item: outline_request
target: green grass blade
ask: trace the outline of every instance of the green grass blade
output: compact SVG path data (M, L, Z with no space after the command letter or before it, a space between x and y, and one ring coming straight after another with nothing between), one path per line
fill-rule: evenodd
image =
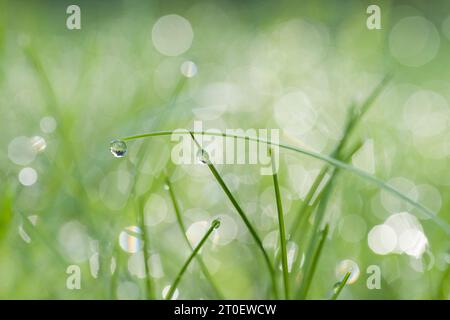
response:
M299 292L298 299L305 299L307 296L317 265L318 261L324 245L328 232L328 225L326 225L324 229L320 233L320 237L317 246L315 246L315 241L310 243L310 247L308 251L307 256L309 256L304 264L309 263L305 268L304 276Z
M170 300L172 297L175 291L182 276L186 270L190 263L197 254L212 232L220 226L220 221L216 219L212 222L210 227L207 231L203 237L194 249L179 272L178 273L167 294L165 298L166 300Z
M320 172L314 181L306 196L304 201L300 207L299 211L293 223L291 224L290 233L291 238L296 238L297 232L299 230L303 230L304 225L308 220L316 205L320 200L323 193L327 185L333 182L337 175L338 171L336 170L332 171L332 168L327 165L322 168ZM323 188L318 194L312 204L311 202L314 196L318 191L319 186L320 186L325 178L326 174L331 171L331 176ZM349 153L345 161L348 162L351 158L362 145L362 142L358 142L354 147Z
M246 226L263 255L265 261L270 273L272 284L273 291L275 298L278 298L277 285L276 286L275 272L269 257L262 243L262 242L255 229L240 206L224 181L213 164L209 160L206 163L208 167L231 202ZM201 152L201 153L206 155L208 158L207 152L203 149L195 138L192 132L190 134L192 138Z
M351 274L351 272L347 272L344 277L343 280L337 283L335 288L333 288L334 292L331 298L329 299L334 300L336 300L346 284Z
M152 278L150 274L149 261L149 257L148 253L149 249L149 243L150 241L147 233L147 229L145 224L144 209L142 198L138 198L138 211L140 212L138 221L141 229L143 241L142 243L142 247L144 259L144 268L146 277L145 278L145 290L147 299L155 299L155 295L153 289Z
M289 300L289 275L287 257L286 241L286 237L283 211L280 191L279 189L278 176L276 172L275 163L271 149L269 149L271 157L273 176L272 174L276 201L278 217L279 227L280 240L281 254L282 265L284 288L285 298Z
M378 85L374 89L368 97L362 104L356 113L356 108L353 104L349 109L349 113L343 136L333 151L330 156L348 162L351 157L360 147L363 143L359 142L346 154L343 154L343 150L345 146L351 138L352 133L362 118L368 111L370 107L390 80L392 75L386 75ZM307 220L312 211L311 206L308 210L308 206L312 198L321 184L327 173L330 169L327 165L320 172L308 193L296 219L292 225L290 232L291 237L295 237L295 235L300 226L303 226L303 222ZM330 183L335 176L335 172L329 182ZM320 194L316 199L316 200L320 200Z
M335 167L352 173L388 192L392 194L415 207L430 218L435 223L449 235L450 235L450 226L445 221L441 219L431 210L396 189L375 176L337 159L314 151L307 150L303 148L282 143L276 143L269 140L249 136L233 134L199 131L201 132L191 131L193 132L187 131L183 132L179 131L156 131L149 133L125 137L121 139L127 141L144 138L158 136L162 136L179 135L177 134L185 135L190 133L195 134L213 136L219 136L228 138L241 139L263 143L273 146L277 146L281 148L302 154L328 163Z
M176 216L177 222L179 226L184 239L189 248L193 251L194 249L186 235L186 228L184 223L182 217L178 202L175 195L171 181L168 179L166 179L166 183L168 187L169 194L173 205ZM208 269L201 256L197 255L196 259L200 267L203 274L210 284L211 287L214 291L218 299L224 300L223 295L216 285Z

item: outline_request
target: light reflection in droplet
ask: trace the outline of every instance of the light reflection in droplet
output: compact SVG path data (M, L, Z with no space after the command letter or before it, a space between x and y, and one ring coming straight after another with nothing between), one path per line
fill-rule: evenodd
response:
M346 273L350 272L350 276L348 279L347 284L352 284L356 282L360 274L360 270L358 265L355 261L348 259L342 261L337 265L335 274L338 281L342 280Z
M115 139L110 142L110 151L113 155L113 156L117 158L121 158L125 156L127 153L127 145L124 141Z
M126 252L131 253L135 253L141 250L142 244L142 233L139 227L135 226L131 226L127 227L120 233L119 238L119 244L122 249Z

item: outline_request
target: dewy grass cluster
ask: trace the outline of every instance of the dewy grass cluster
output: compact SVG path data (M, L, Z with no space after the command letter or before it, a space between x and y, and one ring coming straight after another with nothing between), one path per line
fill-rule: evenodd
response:
M200 162L205 164L232 205L241 219L262 255L268 271L268 277L271 283L270 298L301 299L306 299L319 263L322 250L326 242L329 228L327 224L323 229L322 224L330 197L333 192L337 177L340 170L351 172L387 191L404 201L409 203L427 215L449 235L450 229L448 225L437 217L433 212L416 201L376 177L369 174L346 163L363 144L353 137L354 130L373 102L380 93L391 77L387 75L360 106L352 105L349 109L349 113L343 136L332 153L328 156L298 147L247 136L230 135L223 133L198 132L190 131L183 133L172 131L159 131L127 137L111 141L111 151L115 157L125 155L127 148L126 141L175 134L189 134L198 148L198 157ZM300 209L293 224L289 226L285 225L281 194L279 185L278 176L274 166L272 178L278 219L278 226L280 249L274 260L269 257L256 228L250 220L240 204L210 159L208 154L198 142L194 135L216 135L228 138L252 140L303 154L324 161L326 164L317 176ZM199 254L199 250L208 237L219 224L215 220L195 249L191 246L187 238L184 239L192 251L188 259L179 272L165 298L170 299L190 262L196 257L204 276L214 290L217 297L223 297ZM288 271L287 244L288 238L298 242L303 246L307 247L304 264L302 268L302 278L299 286L292 282ZM183 221L183 214L180 209L170 180L166 179L166 185L176 213L176 219L181 231L185 236L186 230ZM347 282L351 272L347 272L342 280L335 285L331 299L337 299ZM277 271L281 260L282 295L280 295ZM318 186L326 183L311 205L308 205L318 190ZM310 228L305 224L312 215L314 222ZM324 180L327 173L331 178ZM272 156L272 165L276 162Z

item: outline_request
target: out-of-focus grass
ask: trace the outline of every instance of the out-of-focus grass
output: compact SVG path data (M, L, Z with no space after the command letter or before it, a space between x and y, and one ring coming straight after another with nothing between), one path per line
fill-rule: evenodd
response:
M3 148L0 158L0 298L163 298L161 290L171 284L192 249L180 231L175 210L164 186L167 174L174 187L187 231L194 223L225 214L220 230L229 230L232 239L225 244L213 239L205 243L199 261L188 267L179 286L180 298L216 298L203 272L208 269L218 289L228 298L267 298L270 278L252 238L206 167L174 167L170 161L171 144L167 136L132 142L126 159L113 159L107 148L112 138L159 130L191 127L193 121L202 115L202 103L225 103L219 94L208 101L207 97L225 82L232 93L226 111L218 117L203 122L211 128L279 128L287 132L281 140L331 156L346 129L346 115L350 104L360 105L386 72L394 71L395 75L353 132L345 153L333 156L350 164L353 154L361 153L360 141L373 140L375 175L384 181L403 176L417 185L431 185L439 194L438 199L422 193L417 201L433 208L439 199L438 218L449 222L448 146L440 142L448 140L448 130L421 143L405 125L405 104L414 92L426 90L438 93L449 103L447 59L450 45L444 27L449 2L437 1L426 5L418 1L381 3L383 30L369 31L365 28L366 4L359 1L317 1L245 2L153 2L146 4L127 1L82 2L82 30L70 31L65 28L67 2L33 1L0 1L0 142ZM391 214L384 208L380 189L341 170L321 214L329 232L308 248L308 238L320 236L324 223L313 229L323 196L311 207L313 180L294 173L300 167L309 172L321 172L324 162L282 150L278 180L287 233L287 250L294 248L290 285L292 294L298 295L305 278L305 266L316 263L314 252L322 251L310 277L307 298L325 298L337 280L336 267L344 258L358 263L360 272L357 282L347 283L339 298L378 299L449 298L449 237L429 219L419 219L428 240L428 253L418 260L404 254L377 255L368 247L367 233ZM271 242L271 234L278 236L276 200L271 179L263 179L255 166L217 166L220 174L259 235L281 285L282 271L279 267L280 241ZM413 68L402 65L390 55L389 36L395 24L404 16L424 16L435 25L440 35L439 53L429 63ZM184 55L176 57L162 56L152 44L151 29L159 17L174 13L189 19L194 31L194 44ZM317 121L309 134L299 135L280 125L273 108L284 94L298 90L305 91L316 111ZM8 156L8 146L15 137L37 135L44 137L48 147L27 165L15 164ZM124 252L118 243L120 231L131 225L141 226L145 250L134 254ZM81 266L81 290L66 289L66 267L72 263ZM369 290L366 285L368 265L379 265L382 271L381 290ZM348 241L353 230L345 218L357 215L364 221L364 237L356 241ZM39 180L31 187L20 185L17 175L24 166L35 168ZM178 70L184 60L195 61L199 74L187 79ZM42 132L39 121L47 115L56 119L57 127L53 133ZM97 252L100 258L97 279L91 275ZM158 196L154 210L146 205L153 195ZM22 228L32 241L28 244L19 233ZM298 212L310 211L298 225ZM135 266L140 259L151 260L151 264ZM38 216L36 226L27 220L30 215ZM420 211L407 206L402 208L420 216ZM114 274L109 271L112 257L115 262ZM306 183L306 194L300 189Z

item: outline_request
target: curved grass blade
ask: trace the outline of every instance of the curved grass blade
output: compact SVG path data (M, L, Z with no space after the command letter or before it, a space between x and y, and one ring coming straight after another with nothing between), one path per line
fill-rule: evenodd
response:
M351 272L347 272L344 277L342 281L338 282L333 289L335 291L330 299L331 300L336 300L338 297L340 293L346 284L351 274Z
M280 240L281 254L283 277L285 298L289 300L289 273L287 259L286 238L284 221L284 217L280 192L278 180L278 176L276 172L275 164L275 160L273 157L272 151L273 150L269 149L270 154L272 163L273 181L276 200L277 209L279 226Z
M186 235L186 228L182 218L178 203L170 179L166 178L166 182L171 200L173 205L176 216L177 222L179 226L184 239L189 248L193 251L194 249ZM201 256L196 256L197 261L205 277L209 282L218 299L224 300L224 296L223 295L214 282L212 277L207 268Z
M436 216L434 212L423 205L417 202L375 176L337 159L314 151L307 150L303 148L282 143L276 143L269 140L243 135L222 133L198 131L189 131L158 131L137 135L125 137L121 139L127 141L144 138L158 136L168 136L173 134L178 135L195 134L213 136L219 136L227 138L242 139L249 141L253 141L273 146L277 146L281 148L302 154L328 163L335 167L352 173L372 183L380 188L385 190L413 206L426 215L435 223L449 235L450 235L450 226L443 220Z
M166 300L170 300L172 297L175 291L182 276L186 270L190 263L197 254L212 232L220 226L220 221L217 219L213 221L212 222L210 227L205 234L186 261L179 272L178 273L165 298Z
M239 205L224 181L213 164L209 161L207 152L203 149L195 138L193 133L189 132L192 138L201 152L201 154L205 155L206 164L233 205L237 211L250 233L254 239L257 245L261 250L270 273L272 284L273 292L276 300L278 297L277 287L275 277L275 272L268 255L262 243L262 242L255 229L250 222L243 210Z

